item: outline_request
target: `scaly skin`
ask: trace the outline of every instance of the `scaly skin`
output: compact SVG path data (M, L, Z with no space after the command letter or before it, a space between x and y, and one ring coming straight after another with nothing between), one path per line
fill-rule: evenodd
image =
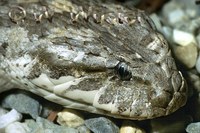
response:
M68 108L78 109L119 118L139 120L144 119L150 119L171 114L185 104L187 97L187 87L182 75L177 69L174 60L171 56L170 50L166 41L156 30L154 25L151 20L144 12L134 8L131 9L110 1L104 3L99 0L92 1L86 0L80 2L79 0L69 1L42 0L37 3L19 3L1 3L0 12L0 92L14 88L25 89Z

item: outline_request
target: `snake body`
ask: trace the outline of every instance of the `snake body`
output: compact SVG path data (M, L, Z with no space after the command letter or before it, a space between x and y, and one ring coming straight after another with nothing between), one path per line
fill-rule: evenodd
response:
M135 120L150 119L171 114L185 104L187 99L187 89L185 81L181 73L177 69L166 40L157 32L153 23L145 12L134 8L129 8L110 0L106 1L96 0L67 0L63 1L49 0L40 0L39 2L13 3L6 2L0 4L0 92L6 91L13 88L17 88L27 90L45 98L46 99L62 105L67 108L77 109L95 113L107 115L118 118L131 119Z

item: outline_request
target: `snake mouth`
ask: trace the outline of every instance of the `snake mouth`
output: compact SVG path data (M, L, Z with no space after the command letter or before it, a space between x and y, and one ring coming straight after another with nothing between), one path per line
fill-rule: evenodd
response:
M166 109L166 115L170 114L174 112L180 108L181 107L185 105L187 101L188 95L187 85L186 81L183 77L180 71L177 72L173 74L172 75L172 79L171 79L174 90L174 93L172 99L169 103L167 108Z

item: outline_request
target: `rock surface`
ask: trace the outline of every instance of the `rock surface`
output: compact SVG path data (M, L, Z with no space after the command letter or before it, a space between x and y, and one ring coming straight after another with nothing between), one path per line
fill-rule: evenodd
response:
M18 112L28 114L32 116L33 118L37 118L41 112L42 107L39 103L39 102L27 95L22 93L18 93L20 94L11 94L6 96L2 101L2 107L7 108L9 108L16 109Z
M198 123L192 123L188 125L186 129L187 133L199 133L200 129L200 122L196 122Z
M27 124L18 122L15 122L10 124L6 127L5 132L6 133L30 133L30 129L28 128Z
M19 121L22 119L22 115L19 113L14 109L11 110L11 111L1 116L0 117L0 132L4 133L2 132L4 132L6 127L10 124L14 122Z
M97 133L119 133L119 128L111 121L110 120L103 117L98 117L100 118L94 118L85 120L85 124L87 128L88 127L92 132Z
M26 120L25 123L27 123L28 127L30 128L30 132L33 133L78 133L78 130L71 128L57 125L47 120L40 117L37 117L36 121L32 120Z

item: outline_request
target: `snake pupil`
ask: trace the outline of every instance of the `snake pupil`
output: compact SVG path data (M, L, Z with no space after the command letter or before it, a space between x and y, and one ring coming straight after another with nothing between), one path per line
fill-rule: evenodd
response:
M122 80L131 80L129 79L133 76L132 75L127 64L123 63L119 63L117 66L117 72Z

